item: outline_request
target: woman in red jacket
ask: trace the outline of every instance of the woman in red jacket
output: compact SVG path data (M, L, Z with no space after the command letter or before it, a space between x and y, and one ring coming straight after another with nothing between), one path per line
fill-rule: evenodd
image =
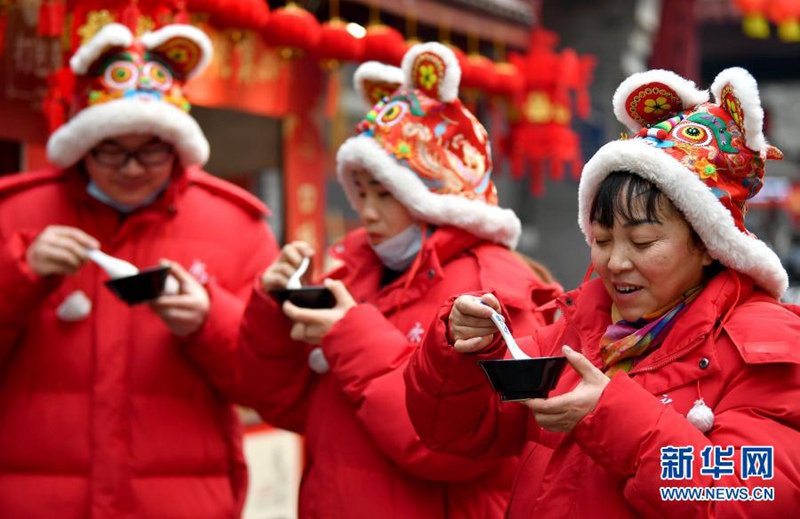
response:
M762 187L765 159L779 157L779 152L764 141L761 110L755 80L743 69L729 69L719 74L711 89L719 104L709 102L708 93L668 71L651 71L633 76L621 84L614 98L615 114L637 134L606 145L586 164L579 189L580 225L591 248L592 265L599 276L557 299L563 318L518 343L534 355L565 355L570 365L547 399L531 399L522 404L501 404L472 366L476 360L503 357L505 348L492 333L489 306L502 313L501 298L492 295L459 297L442 309L437 324L410 362L406 374L410 416L423 441L442 452L483 457L523 453L509 509L509 517L793 517L800 508L800 350L800 318L777 300L787 287L787 276L776 254L744 229L744 203Z
M453 53L440 44L419 44L405 56L402 71L375 63L364 64L356 74L357 87L368 96L380 91L385 96L359 125L359 133L340 148L337 158L339 179L364 225L332 249L343 265L327 275L325 282L337 299L333 309L311 310L284 303L283 308L267 293L285 285L304 257L315 252L302 242L289 243L265 274L251 299L243 325L240 367L251 405L271 424L306 434L306 467L299 497L300 517L349 518L363 517L464 518L502 517L507 503L516 458L482 461L435 453L422 446L408 418L402 374L407 361L425 335L427 326L444 300L463 291L493 291L504 301L520 332L531 333L545 321L532 313L537 304L556 296L560 287L543 283L509 250L518 240L521 225L512 211L497 207L495 188L490 179L491 163L487 133L456 97L460 73ZM393 91L386 85L403 81L406 86Z
M76 78L77 113L48 139L48 159L59 168L0 178L0 516L12 518L235 518L241 514L247 483L238 416L227 398L235 397L235 356L240 322L252 283L279 250L264 220L267 209L252 195L201 170L210 148L197 122L190 116L181 85L210 61L211 40L194 26L175 24L136 37L125 25L108 24L77 51L70 63ZM178 289L143 305L128 306L104 285L110 276L89 260L87 250L98 249L144 268L168 258Z

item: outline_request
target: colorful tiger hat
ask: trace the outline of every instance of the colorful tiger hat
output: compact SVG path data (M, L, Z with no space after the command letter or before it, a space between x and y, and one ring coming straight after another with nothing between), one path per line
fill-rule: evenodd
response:
M782 158L781 152L766 142L763 132L764 115L755 79L743 68L729 68L720 73L710 88L716 102L710 102L708 91L697 90L694 83L668 71L654 70L632 75L618 87L613 99L614 115L634 132L633 138L614 141L603 146L584 167L579 189L579 224L589 244L593 240L589 212L600 183L613 171L628 171L653 182L683 214L702 240L711 256L729 268L747 274L760 286L780 298L788 286L788 276L776 254L745 228L746 203L763 187L765 160Z
M450 49L438 43L415 44L405 55L400 69L370 61L359 67L354 77L356 88L373 108L358 125L355 136L348 139L340 148L337 155L337 173L351 204L357 208L359 201L351 173L358 168L365 168L417 218L435 225L450 225L464 229L479 237L515 248L520 235L522 225L512 210L498 207L496 188L491 180L492 164L490 143L486 129L457 99L461 72L456 57Z
M205 33L193 26L180 24L169 25L135 38L126 26L119 24L107 24L90 40L78 49L70 61L70 67L76 78L76 87L69 120L52 134L47 144L48 159L55 165L66 168L75 164L92 148L104 139L127 134L151 133L172 144L184 166L203 165L209 158L209 145L197 122L188 114L190 106L183 92L185 82L200 73L211 60L213 47Z

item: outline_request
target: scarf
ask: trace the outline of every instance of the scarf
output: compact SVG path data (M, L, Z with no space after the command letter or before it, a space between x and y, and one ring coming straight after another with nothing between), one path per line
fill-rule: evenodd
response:
M629 372L637 360L657 349L661 344L677 318L700 293L706 284L701 284L691 289L680 297L656 311L645 315L633 323L622 319L616 306L612 304L612 320L600 342L600 351L603 362L604 371L609 377L620 370Z

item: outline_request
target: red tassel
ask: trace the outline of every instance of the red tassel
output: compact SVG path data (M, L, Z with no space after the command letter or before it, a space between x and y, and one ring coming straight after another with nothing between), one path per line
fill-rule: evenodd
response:
M168 6L163 4L159 4L155 11L154 18L155 18L156 26L160 28L173 22L173 13L172 9Z
M231 35L232 44L230 62L231 73L230 80L233 82L238 82L243 58L242 53L243 55L241 40L242 37L240 32L234 31Z
M129 4L123 9L120 18L120 22L128 28L133 34L137 34L137 28L139 19L141 15L137 0L131 0Z
M41 37L47 37L51 23L51 13L53 4L51 0L44 0L40 5L38 17L37 35Z
M532 196L536 197L540 197L544 194L545 188L545 182L542 164L539 160L535 160L530 163L529 173L530 179L529 189Z
M178 24L190 24L190 19L189 14L187 10L186 2L182 0L178 0L175 4L175 9L174 22Z
M74 88L74 84L75 76L68 67L64 67L50 74L47 78L48 90L42 101L42 109L48 125L48 129L51 134L66 122L68 107Z
M7 25L8 20L6 15L2 15L0 18L0 56L2 56L4 50L5 42L5 37Z
M328 76L326 97L325 104L325 117L332 119L336 114L339 106L341 77L340 68L338 65L329 71Z

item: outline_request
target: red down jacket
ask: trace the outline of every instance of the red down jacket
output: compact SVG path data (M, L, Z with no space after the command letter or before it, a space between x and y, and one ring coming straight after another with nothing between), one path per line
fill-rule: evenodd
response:
M233 392L235 351L241 315L254 278L276 256L277 246L264 221L266 207L242 190L195 169L178 174L163 195L152 204L120 221L116 211L86 195L86 178L76 170L18 174L0 180L0 516L12 518L231 518L239 516L246 487L246 471L241 450L241 434L236 414L223 395ZM104 251L143 267L157 264L162 257L177 261L207 285L211 303L209 317L200 330L187 338L177 339L146 304L127 307L104 286L107 276L93 264L84 265L75 276L40 278L24 262L26 248L45 227L52 224L75 226L98 238ZM79 289L93 302L89 316L75 322L58 319L56 309Z
M542 284L524 264L501 246L485 242L461 230L442 226L424 243L420 267L409 281L410 272L380 289L382 264L369 246L363 229L354 232L337 248L345 265L327 276L342 280L358 303L324 337L321 345L331 370L321 375L311 370L307 359L311 346L289 340L290 323L273 299L256 288L245 315L240 352L244 386L249 389L250 404L271 424L305 434L307 464L300 491L300 517L305 518L347 519L370 518L487 518L504 516L516 459L480 461L431 452L420 443L406 412L403 370L441 304L451 295L469 291L493 291L503 300L520 333L530 333L543 324L531 310L559 293L560 287Z
M422 438L433 447L451 453L487 456L522 453L508 517L624 517L796 517L800 502L800 318L756 288L750 279L728 270L713 278L687 311L675 323L664 343L629 373L617 373L605 389L595 410L579 422L570 434L549 433L538 426L527 408L515 403L500 404L444 338L448 306L441 310L439 323L411 361L406 374L410 415ZM559 355L562 343L570 345L600 367L599 341L610 321L610 300L599 278L558 299L563 318L519 344L533 354ZM775 501L673 500L662 498L660 487L773 487ZM693 465L689 479L662 480L661 447L693 447ZM769 446L774 448L773 478L743 477L740 454L743 447ZM704 446L733 447L734 455L720 457L721 462L733 461L733 474L714 478L701 472ZM715 415L713 428L704 434L687 419L687 413L701 396ZM572 390L580 380L576 371L567 366L552 396ZM502 356L497 345L472 358ZM718 466L713 460L706 468Z

